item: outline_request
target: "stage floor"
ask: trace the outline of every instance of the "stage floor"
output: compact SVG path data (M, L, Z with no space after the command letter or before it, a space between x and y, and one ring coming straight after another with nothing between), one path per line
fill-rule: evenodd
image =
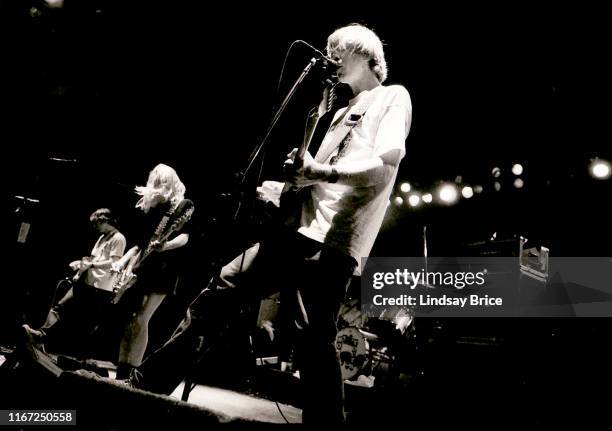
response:
M188 402L207 409L216 413L222 414L231 418L251 420L267 423L301 423L301 410L295 407L282 403L278 403L278 408L275 402L226 389L201 385L198 385L191 391ZM185 383L181 383L170 396L180 400Z

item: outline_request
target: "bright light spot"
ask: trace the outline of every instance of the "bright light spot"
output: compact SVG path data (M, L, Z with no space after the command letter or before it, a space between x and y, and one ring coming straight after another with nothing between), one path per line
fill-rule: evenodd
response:
M499 167L494 167L492 170L492 174L494 178L499 178L501 174L501 171Z
M64 3L64 0L45 0L49 8L62 8Z
M433 197L431 193L427 193L422 196L423 203L424 202L428 204L432 202L433 201Z
M401 183L400 188L401 191L405 193L406 193L410 192L411 188L411 186L409 183L405 182L403 183Z
M467 199L473 197L474 193L472 187L468 186L464 186L466 187L463 187L462 192L461 191L463 197Z
M478 185L474 186L474 192L477 194L479 194L483 192L483 187L481 185Z
M400 206L402 205L404 201L402 197L397 196L397 197L394 198L394 202L396 206Z
M495 192L496 191L500 191L501 189L501 184L499 182L495 182L494 185Z
M456 202L458 198L458 192L457 187L453 184L446 184L441 186L438 193L439 197L441 201L447 204L451 204Z
M590 171L592 176L597 179L608 179L611 175L611 168L610 163L604 160L595 160L590 166Z
M419 205L421 200L421 198L416 194L411 194L408 199L408 202L410 206L415 207Z
M521 175L523 172L523 166L520 164L514 164L512 168L512 173L517 176Z
M520 178L516 178L514 182L514 187L519 189L523 187L524 185L524 181Z

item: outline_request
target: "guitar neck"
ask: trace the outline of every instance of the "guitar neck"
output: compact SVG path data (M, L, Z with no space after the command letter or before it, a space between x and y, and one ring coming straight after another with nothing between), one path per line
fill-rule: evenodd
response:
M163 244L167 241L172 234L180 230L184 224L190 219L193 212L193 208L191 208L186 210L185 214L182 215L178 220L174 222L171 226L157 241ZM149 244L145 250L143 251L142 256L139 261L141 262L152 253L154 249Z
M298 167L298 168L302 166L305 155L309 147L317 127L319 121L321 117L331 110L336 99L335 90L337 83L331 87L326 87L323 92L323 97L319 104L310 111L308 117L307 125L303 142L298 151L294 160L294 166Z
M309 116L308 120L308 124L302 145L298 149L297 153L294 159L294 166L298 168L303 165L304 158L307 151L309 147L313 137L320 118L318 112L314 111Z
M138 260L138 265L142 262L152 253L154 249L149 244L145 250L143 252ZM165 243L170 236L174 231L174 229L170 229L170 230L160 237L158 240L161 243Z

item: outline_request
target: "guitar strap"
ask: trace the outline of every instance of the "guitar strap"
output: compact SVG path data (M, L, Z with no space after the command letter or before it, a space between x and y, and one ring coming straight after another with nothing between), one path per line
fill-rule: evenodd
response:
M183 204L184 200L175 207L168 210L164 215L160 221L156 229L155 230L153 235L149 242L150 243L156 240L162 236L167 227L168 221L177 213L178 209Z
M331 124L327 132L332 134L331 139L323 142L315 157L315 161L322 163L328 163L328 158L330 164L335 164L338 160L348 148L350 141L350 132L362 119L368 109L375 99L378 88L374 88L366 96L362 98L351 108L347 108L347 112ZM336 149L339 150L337 156L330 158Z

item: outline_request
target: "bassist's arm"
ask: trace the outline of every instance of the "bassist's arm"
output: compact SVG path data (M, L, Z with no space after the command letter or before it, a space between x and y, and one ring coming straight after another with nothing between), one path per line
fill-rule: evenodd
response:
M161 252L176 249L184 246L188 243L189 239L189 233L182 233L177 236L171 240L164 243L160 250Z

